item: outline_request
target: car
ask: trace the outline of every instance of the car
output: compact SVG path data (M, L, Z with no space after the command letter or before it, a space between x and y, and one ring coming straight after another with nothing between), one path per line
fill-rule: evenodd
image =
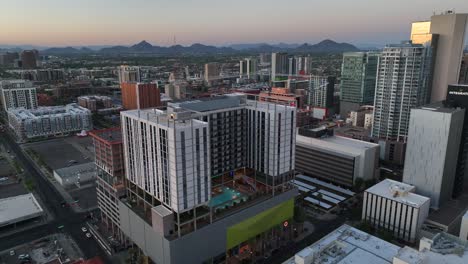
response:
M86 237L89 238L93 237L92 236L90 233L86 233Z
M82 232L86 233L88 231L86 227L83 227L81 228Z
M10 256L14 256L15 255L15 251L13 250L12 250L9 252Z
M18 256L18 259L21 260L25 260L30 259L30 258L29 254L22 254Z

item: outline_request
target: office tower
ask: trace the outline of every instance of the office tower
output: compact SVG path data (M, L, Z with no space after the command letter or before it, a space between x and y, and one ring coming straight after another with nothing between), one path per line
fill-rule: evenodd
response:
M458 83L460 69L463 52L466 26L468 21L468 14L456 14L449 11L441 15L435 15L431 17L430 33L434 34L438 34L437 49L435 62L431 98L431 102L438 102L446 99L448 85Z
M463 192L464 188L468 182L468 170L466 169L467 165L468 157L468 113L465 112L465 116L463 124L463 131L461 136L461 140L459 146L456 168L455 182L453 186L453 191L452 195L454 198L460 196ZM447 101L446 99L447 106L454 108L461 108L467 111L468 107L468 85L449 85L447 93Z
M214 80L219 79L220 73L220 67L219 63L215 63L215 62L213 63L209 63L205 64L204 69L204 80L207 82L213 81Z
M431 23L430 21L419 21L417 22L413 22L412 25L410 39L411 40L413 44L425 44L433 40L433 35L430 31Z
M426 45L407 43L389 45L385 47L380 58L378 67L375 94L372 136L381 139L393 141L406 142L408 131L409 118L411 109L424 104L428 101L429 95L428 91L431 83L432 47Z
M256 79L257 75L258 68L257 67L257 59L247 58L245 59L240 61L240 77L243 78L252 79Z
M19 54L16 52L6 52L4 53L0 53L0 65L3 66L8 66L10 67L14 65L15 60L18 60L19 58Z
M121 83L122 99L122 105L124 109L129 110L138 109L142 109L161 106L160 95L160 91L157 83L131 83L127 82L125 83Z
M271 81L275 81L278 79L287 79L289 62L287 53L272 53L271 56Z
M22 51L20 56L22 64L22 68L25 69L32 69L37 67L37 59L38 55L36 50L25 50L23 51Z
M119 82L120 84L125 83L132 83L139 82L141 81L140 68L135 66L131 66L123 65L118 67L118 74Z
M118 200L122 231L155 263L196 263L211 262L240 255L239 249L248 247L255 251L252 243L261 243L264 231L270 234L292 232L283 224L293 216L293 198L298 192L288 184L294 173L295 107L247 100L245 95L230 95L203 100L169 103L166 111L152 109L121 112L126 176L128 183L128 200Z
M464 54L461 64L459 81L457 82L460 84L468 84L468 53Z
M308 104L317 107L331 109L334 105L334 90L335 82L336 78L331 76L327 77L314 77L310 80L310 84L308 94Z
M291 57L289 58L288 59L288 72L289 76L292 76L297 74L297 66L296 59L295 57Z
M364 192L363 202L362 219L376 228L386 230L390 232L396 237L403 240L411 242L415 242L422 225L429 213L430 203L430 199L421 195L415 194L415 187L408 184L388 179L386 179L371 187Z
M372 105L374 102L375 88L377 72L378 60L381 53L371 52L347 52L343 54L343 59L341 71L340 94L340 113L342 117L346 117L349 112L354 110L358 110L361 105Z
M36 87L34 87L30 81L20 80L5 80L0 82L1 102L3 106L3 110L6 111L12 109L21 107L27 109L35 109L37 106L37 98Z
M457 161L458 151L460 146L465 114L465 109L446 107L440 102L411 110L411 116L409 126L409 130L403 179L403 181L416 187L418 193L427 197L431 198L431 208L439 208L445 202L451 199L456 175Z
M93 128L91 111L76 104L69 104L64 106L40 107L33 109L16 108L8 110L8 120L10 128L13 130L16 136L19 141L27 141L32 139L41 138L59 135L65 135L74 132L80 132L83 130L89 131Z
M124 157L122 139L122 133L120 127L115 128L92 131L88 134L92 137L95 151L95 164L97 168L97 200L101 215L101 220L111 232L113 236L121 242L125 241L124 235L120 229L120 218L119 213L118 200L125 197L126 192L124 182L125 173L124 172Z

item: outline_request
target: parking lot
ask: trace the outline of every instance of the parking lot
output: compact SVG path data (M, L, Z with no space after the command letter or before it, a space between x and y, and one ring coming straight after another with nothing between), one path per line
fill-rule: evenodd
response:
M25 149L30 149L37 153L44 162L50 169L54 170L66 167L68 166L82 164L94 161L92 138L88 137L68 137L66 138L62 138L26 144L24 146Z

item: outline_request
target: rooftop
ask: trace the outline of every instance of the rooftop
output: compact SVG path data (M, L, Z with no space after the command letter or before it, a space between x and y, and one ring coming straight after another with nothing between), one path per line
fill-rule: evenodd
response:
M0 199L0 226L4 226L39 216L43 214L43 210L42 208L31 192L27 194L21 195Z
M299 252L293 257L282 264L311 263L332 264L385 264L392 263L393 258L401 248L397 246L352 227L345 224L340 227L317 242Z
M415 187L411 185L404 183L388 179L382 181L367 189L366 192L372 193L400 203L403 203L413 207L419 207L426 203L429 203L430 198L419 195L414 193Z
M376 148L380 145L372 143L339 136L326 136L319 138L305 137L307 136L297 135L296 138L296 143L315 147L330 150L339 153L351 156L357 156L361 155L363 151L373 148Z
M99 130L95 130L90 132L90 135L99 140L103 140L111 144L114 143L121 143L122 141L122 132L120 127L116 127L114 128Z
M438 102L436 103L435 103L416 108L413 110L422 110L440 113L453 113L457 112L464 111L464 109L446 106L444 106L442 102Z
M35 109L26 109L21 107L9 110L8 112L16 116L16 118L24 120L29 119L39 119L45 117L50 117L66 115L70 115L91 114L90 110L89 110L78 105L73 103L74 104L70 104L63 106L59 106L39 107Z

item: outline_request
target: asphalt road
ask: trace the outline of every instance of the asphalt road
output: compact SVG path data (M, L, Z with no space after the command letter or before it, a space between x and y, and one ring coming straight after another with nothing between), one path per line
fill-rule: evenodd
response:
M54 220L45 225L13 234L7 237L0 238L0 250L7 249L28 242L38 239L44 236L59 232L65 233L69 235L73 238L85 255L86 258L91 258L95 256L100 256L105 263L112 263L109 258L94 239L90 239L86 238L80 228L85 225L86 218L86 213L77 214L71 208L67 207L63 208L61 205L63 198L35 167L31 164L29 159L23 153L18 145L14 141L8 133L1 133L0 137L16 155L17 160L35 183L35 188L41 199L46 205L49 212L53 214ZM63 225L62 229L57 228Z

